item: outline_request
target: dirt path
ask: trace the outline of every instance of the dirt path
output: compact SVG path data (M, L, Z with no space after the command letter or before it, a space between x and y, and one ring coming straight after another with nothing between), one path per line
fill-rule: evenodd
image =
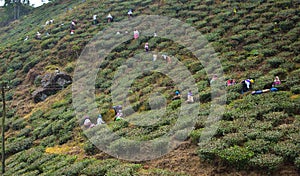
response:
M197 146L193 145L189 142L184 142L186 143L181 144L178 148L166 155L158 159L146 162L144 165L149 167L150 168L157 168L169 170L175 172L179 172L187 174L193 176L206 176L213 172L213 167L207 164L202 163L199 158L196 152L197 150Z

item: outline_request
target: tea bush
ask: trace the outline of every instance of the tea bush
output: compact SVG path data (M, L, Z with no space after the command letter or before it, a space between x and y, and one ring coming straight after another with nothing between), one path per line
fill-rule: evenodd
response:
M114 168L118 165L120 165L120 161L112 159L106 159L108 160L98 161L98 160L93 162L81 171L80 173L88 176L101 175L106 175L109 170Z
M284 59L276 57L271 58L267 59L267 63L270 64L271 67L273 68L277 68L282 64L285 62Z
M116 140L112 142L111 143L109 147L110 150L117 155L124 155L129 156L137 152L139 152L140 147L140 143L136 141L132 141L124 138L120 138L122 139Z
M13 143L9 143L6 145L6 149L5 153L8 155L11 155L24 150L27 149L29 149L33 144L34 139L32 137L23 139L22 138L12 142Z
M260 154L256 156L255 156L251 159L250 160L250 165L254 167L266 170L267 172L271 172L278 168L279 167L283 164L283 158L274 154L269 154L269 153L267 154Z
M190 132L189 137L190 137L192 142L195 144L197 144L199 142L201 135L201 134L203 130L203 128L199 128L201 129L197 129Z
M279 131L269 130L264 132L261 134L261 136L262 138L271 142L275 142L274 143L278 142L283 135L283 133Z
M79 173L92 161L90 160L83 160L79 162L75 162L71 165L67 165L63 167L61 167L57 170L54 172L53 173L53 174L58 175L79 175Z
M138 175L137 172L141 167L141 165L139 164L125 164L123 165L118 165L112 169L108 170L109 171L105 174L108 176L113 176L118 175L127 176Z
M245 143L244 146L250 150L257 154L258 153L263 154L269 152L270 146L269 147L270 143L270 142L263 139L258 139L254 140L250 140Z
M300 87L298 86L294 86L292 87L291 88L291 92L294 94L300 94Z
M285 142L280 142L276 144L275 144L273 149L275 153L276 154L283 157L286 161L292 161L296 158L295 157L300 155L300 152L299 145L297 145L293 143L290 141L283 141Z
M300 157L298 157L294 160L296 161L294 162L297 168L300 169Z
M218 155L222 161L226 164L239 168L245 168L248 164L250 160L254 155L254 153L248 149L246 148L235 145L229 148L227 148L218 152Z
M168 139L167 139L161 138L163 139L155 139L154 138L152 147L153 151L151 151L157 155L161 155L167 152L168 148L168 141L169 143Z
M13 121L11 125L11 128L14 130L20 130L26 126L26 124L24 118L18 118L18 119Z
M93 155L99 152L98 148L92 143L90 141L86 141L88 142L85 142L84 146L84 150L87 155Z
M224 143L219 139L214 139L214 138L210 141L204 141L204 145L203 143L201 143L199 148L197 152L200 157L201 160L208 161L214 161L212 160L216 159L218 151L224 150L227 146L228 147L226 143Z
M226 135L222 138L222 139L229 146L239 145L245 142L246 140L245 136L243 135L245 134L239 133L231 133Z

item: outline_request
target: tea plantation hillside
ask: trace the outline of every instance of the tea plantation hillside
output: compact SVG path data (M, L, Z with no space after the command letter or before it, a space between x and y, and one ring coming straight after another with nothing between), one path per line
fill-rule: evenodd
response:
M0 29L0 79L8 81L9 88L6 93L7 110L5 123L6 161L6 175L175 175L299 175L300 167L300 11L300 2L296 0L250 0L240 1L200 0L134 0L130 1L108 0L57 0L32 10L30 14ZM100 65L100 69L96 76L95 89L96 106L112 132L124 137L106 145L108 150L119 152L120 146L127 155L135 153L138 147L136 142L132 144L124 138L139 141L153 140L169 132L176 122L180 121L174 139L183 139L187 131L179 130L189 123L185 117L178 117L178 113L186 98L185 93L181 99L172 101L173 94L177 88L173 80L161 73L148 71L138 76L131 85L127 98L135 113L123 108L126 120L114 121L113 105L122 104L122 100L116 102L112 102L111 91L115 77L120 71L128 69L135 61L132 57L144 52L144 43L149 42L150 50L176 57L188 69L195 81L199 92L194 92L196 102L192 104L199 109L195 125L183 144L163 157L152 161L131 162L115 158L99 150L87 138L82 129L83 117L77 117L73 106L72 85L68 86L38 103L33 102L32 93L42 85L41 80L47 74L54 73L56 68L68 74L73 75L79 57L84 48L95 35L118 22L129 20L127 15L128 9L133 9L134 18L144 15L159 15L177 19L192 26L203 34L216 52L203 56L208 58L218 56L223 68L210 67L211 70L220 69L224 72L222 87L226 90L226 95L213 91L210 81L213 75L207 74L206 70L199 60L188 50L181 45L163 37L146 37L140 30L140 38L133 40L133 31L120 31L122 35L131 35L132 39L113 49ZM220 108L219 104L212 103L212 94L217 94L219 99L225 99L225 110L217 124L217 131L210 140L203 145L199 145L199 140L208 123L211 108L216 109ZM270 89L275 76L279 76L281 84L275 86L279 91L251 95L251 91L241 94L241 81L250 78L255 81L251 90ZM161 99L152 98L154 92L159 92L166 100L165 113L149 113L152 107L160 106ZM93 141L109 140L100 135L107 133L101 126L85 130L89 134L94 134ZM158 119L154 125L140 126L129 123L126 119L134 122L149 118ZM155 147L162 151L167 151L167 143L162 140L155 143ZM154 66L151 58L145 67L155 67L163 62L160 55ZM75 33L70 35L70 25L72 20L76 20ZM227 79L235 79L238 84L225 87ZM110 12L115 21L108 23L106 17ZM98 16L98 24L93 24L93 14ZM35 39L37 32L41 33L41 39ZM54 19L53 23L45 25L46 21ZM121 96L124 92L115 92L117 97ZM95 124L97 116L90 118ZM1 108L0 113L2 118L3 112ZM107 42L113 39L107 38Z

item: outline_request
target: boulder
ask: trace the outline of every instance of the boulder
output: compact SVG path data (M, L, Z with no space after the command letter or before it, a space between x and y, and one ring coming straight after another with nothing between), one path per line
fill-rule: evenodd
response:
M55 94L60 90L61 90L66 87L72 83L72 79L71 76L66 74L62 72L58 73L49 73L44 75L41 80L41 87L40 87L33 92L32 95L35 103L37 103L43 101L49 96Z

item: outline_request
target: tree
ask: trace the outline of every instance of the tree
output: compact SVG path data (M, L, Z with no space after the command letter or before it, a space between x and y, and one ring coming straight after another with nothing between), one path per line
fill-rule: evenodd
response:
M7 87L7 83L3 81L2 81L0 85L1 86L2 100L3 104L2 105L3 109L2 126L2 174L6 173L5 172L5 126L6 110L5 94L5 90Z
M21 18L19 17L26 14L33 8L30 5L30 1L28 0L4 0L4 9L5 9L6 13L8 16L7 22L12 21L10 20L15 20ZM3 1L3 0L0 0L1 1Z

